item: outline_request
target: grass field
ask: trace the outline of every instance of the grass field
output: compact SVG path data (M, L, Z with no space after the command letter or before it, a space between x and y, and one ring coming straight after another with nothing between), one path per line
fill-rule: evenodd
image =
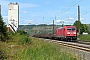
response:
M0 40L0 60L5 60L3 59L12 60L77 60L77 59L73 57L70 53L68 53L63 50L62 50L60 46L56 44L52 44L41 40L39 40L35 38L30 37L26 35L14 34L11 38L11 39L6 42L1 42Z
M78 36L79 40L86 41L90 41L90 34L86 35L80 35Z

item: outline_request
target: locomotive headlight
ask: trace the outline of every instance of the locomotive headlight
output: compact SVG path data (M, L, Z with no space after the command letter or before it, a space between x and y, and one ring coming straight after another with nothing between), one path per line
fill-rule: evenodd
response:
M67 34L70 34L70 32L67 32Z
M72 33L75 34L76 34L76 32Z

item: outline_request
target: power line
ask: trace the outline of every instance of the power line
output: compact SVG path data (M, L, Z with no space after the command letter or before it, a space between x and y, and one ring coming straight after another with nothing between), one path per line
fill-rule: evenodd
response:
M84 13L80 15L84 15L90 12L90 11L87 11Z
M74 1L70 3L67 7L76 1L77 0L74 0ZM59 13L60 15L59 11L58 13L55 13L54 17L55 15L55 20L56 18L56 14L58 14ZM61 10L63 11L67 8L65 7L65 8ZM62 12L61 11L61 13L62 13Z
M87 11L81 14L82 15L86 15L84 14L90 13L90 11ZM78 16L74 16L73 18L77 17ZM75 15L75 14L74 13L74 15Z
M69 7L69 5L70 5L76 1L77 0L74 0L74 1L70 3L67 7ZM63 8L62 10L63 12L66 8L65 6L64 10Z
M55 19L56 17L57 16L63 13L71 8L81 2L83 0L81 0L79 1L68 8L66 9L64 8L61 13L60 13L56 15L55 14ZM67 6L67 7L76 1L77 0L74 0L72 3Z
M81 2L83 0L80 0L80 1L74 4L65 10L60 13L61 14L68 10L74 6Z

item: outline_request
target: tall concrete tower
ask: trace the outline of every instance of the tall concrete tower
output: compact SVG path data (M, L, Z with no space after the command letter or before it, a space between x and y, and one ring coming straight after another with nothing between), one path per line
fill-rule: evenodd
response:
M13 29L17 29L16 30L18 29L19 21L19 7L18 3L11 3L9 4L8 5L8 25L11 25Z

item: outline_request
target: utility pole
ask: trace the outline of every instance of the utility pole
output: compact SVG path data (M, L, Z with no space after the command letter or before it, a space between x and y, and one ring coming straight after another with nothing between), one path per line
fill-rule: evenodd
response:
M78 32L80 35L80 7L78 5Z
M56 13L55 15L55 21L56 19Z
M54 34L54 26L55 28L54 23L54 19L53 22L53 36ZM56 19L56 13L55 15L55 21Z
M53 21L53 36L54 34L54 19Z

